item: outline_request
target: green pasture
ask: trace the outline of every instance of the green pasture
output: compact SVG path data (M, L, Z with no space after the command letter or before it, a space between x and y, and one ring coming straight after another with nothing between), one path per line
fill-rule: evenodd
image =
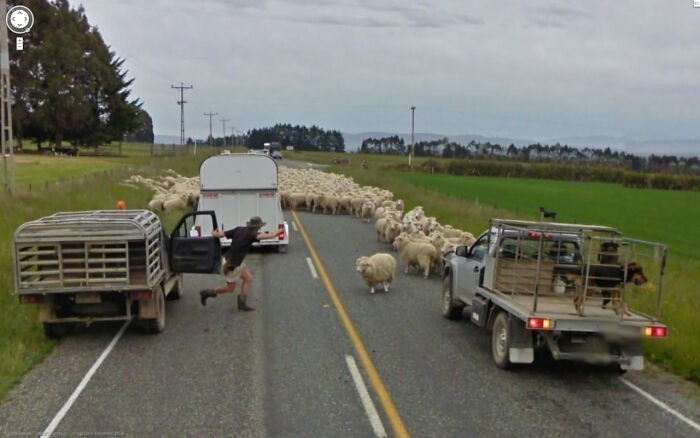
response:
M700 215L700 192L630 189L618 184L526 179L491 177L457 176L420 173L394 173L393 176L423 190L434 191L471 202L502 208L525 218L539 219L539 207L543 206L549 211L557 211L557 221L584 224L601 224L618 228L627 236L668 244L670 254L685 257L700 258L700 233L696 229Z

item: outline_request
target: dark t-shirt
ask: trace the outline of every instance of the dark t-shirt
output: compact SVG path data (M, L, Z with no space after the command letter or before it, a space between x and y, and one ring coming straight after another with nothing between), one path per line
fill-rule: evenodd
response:
M230 268L234 268L240 265L245 257L250 251L251 245L255 242L260 241L257 237L257 230L246 226L242 226L229 230L225 231L225 236L231 240L230 246L225 256L228 261Z

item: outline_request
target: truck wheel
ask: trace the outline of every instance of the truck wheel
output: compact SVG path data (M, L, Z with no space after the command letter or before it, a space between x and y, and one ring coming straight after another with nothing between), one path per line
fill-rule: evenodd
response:
M54 339L58 339L66 335L69 331L71 327L70 324L64 323L43 323L43 327L44 333L47 338Z
M165 298L164 293L162 287L158 287L155 292L156 306L156 318L148 321L148 328L151 333L161 333L165 328L166 317L165 316Z
M499 368L506 369L510 368L512 364L509 359L510 337L510 332L508 320L508 314L505 312L500 312L497 316L494 322L492 334L492 355L495 363Z
M443 282L442 313L445 318L452 320L457 320L461 319L464 306L455 302L453 299L451 275L449 273L445 275Z
M166 300L178 300L181 298L183 291L183 279L182 274L178 274L177 279L175 284L168 295L167 294Z

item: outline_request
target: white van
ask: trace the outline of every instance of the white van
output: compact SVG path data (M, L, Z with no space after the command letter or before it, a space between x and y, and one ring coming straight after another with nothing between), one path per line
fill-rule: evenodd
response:
M289 244L289 227L283 215L278 187L278 171L277 164L270 156L259 154L237 153L228 153L207 158L200 164L200 197L197 211L214 211L220 230L226 230L245 225L252 216L259 216L266 224L260 232L276 232L280 227L284 226L284 233L280 238L262 240L255 246L276 246L280 252L286 252ZM212 233L210 222L204 222L199 225L201 235L206 236ZM222 247L227 247L231 244L229 239L221 238Z

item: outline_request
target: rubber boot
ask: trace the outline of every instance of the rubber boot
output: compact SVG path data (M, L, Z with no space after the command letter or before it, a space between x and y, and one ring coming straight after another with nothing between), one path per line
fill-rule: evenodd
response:
M247 297L248 296L245 296L239 295L237 299L237 306L238 310L247 311L254 311L255 309L247 305L246 301Z
M207 298L215 298L217 295L215 291L211 289L204 289L199 292L200 294L200 301L203 306L205 306Z

